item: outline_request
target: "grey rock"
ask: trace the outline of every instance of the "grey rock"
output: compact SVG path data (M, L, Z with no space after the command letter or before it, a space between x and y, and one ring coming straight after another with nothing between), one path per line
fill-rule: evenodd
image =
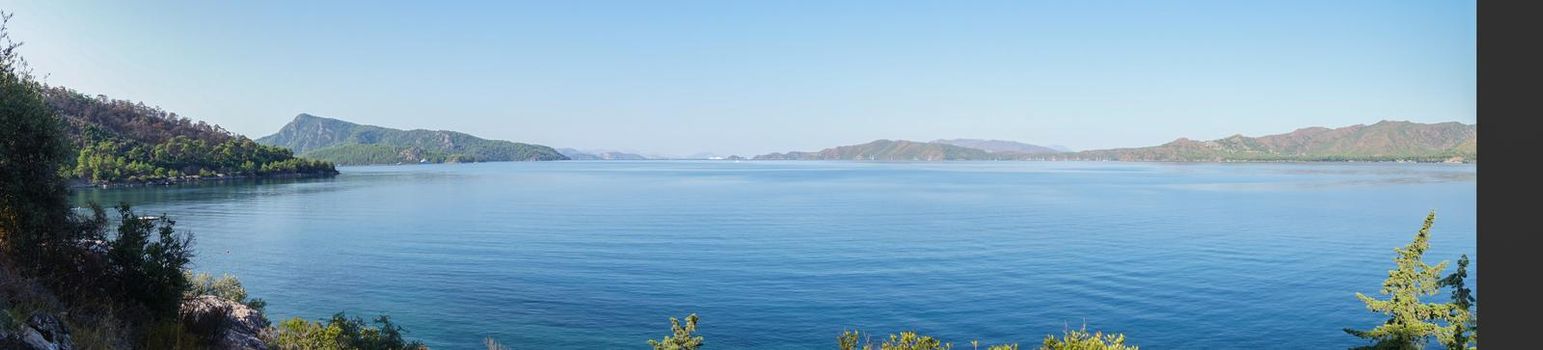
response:
M198 323L216 325L217 335L214 339L214 347L221 349L257 350L268 348L263 340L267 335L269 322L262 313L243 304L211 295L204 295L183 300L181 315L184 323Z

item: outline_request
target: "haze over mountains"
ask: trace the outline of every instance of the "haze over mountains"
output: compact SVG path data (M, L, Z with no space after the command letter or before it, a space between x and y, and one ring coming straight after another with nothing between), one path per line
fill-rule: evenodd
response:
M1148 147L1066 152L1045 147L1008 141L959 139L918 142L902 140L879 140L863 144L836 147L812 152L773 153L753 157L760 160L1089 160L1212 162L1235 161L1373 161L1472 162L1477 160L1477 126L1453 122L1429 124L1401 121L1382 121L1371 125L1359 124L1340 128L1308 127L1284 134L1250 137L1238 135L1212 141L1198 141L1182 138L1166 144Z
M1075 153L1075 158L1093 160L1152 161L1416 161L1428 162L1449 161L1473 162L1477 160L1477 130L1475 125L1452 122L1430 124L1385 120L1369 125L1360 124L1338 128L1311 127L1299 129L1289 133L1255 137L1238 135L1210 141L1198 141L1182 138L1166 144L1151 147L1087 151Z
M955 139L943 140L939 139L931 142L978 149L990 152L1040 153L1053 153L1070 151L1063 148L1059 149L1052 147L1035 145L1012 141L1000 140L964 139Z
M1338 128L1308 127L1288 133L1255 137L1238 135L1210 141L1199 141L1183 138L1158 146L1072 152L1067 150L1013 141L973 139L943 139L926 142L903 140L878 140L862 144L833 147L817 151L795 151L754 156L753 160L880 160L905 161L982 160L1097 160L1205 162L1247 161L1379 161L1474 162L1477 158L1477 133L1475 125L1452 122L1428 124L1403 121L1382 121L1368 125L1360 124ZM672 158L609 150L562 148L497 140L488 140L453 131L401 130L352 123L340 120L301 114L277 133L257 140L258 143L289 148L300 156L350 165L412 163L550 160L639 160ZM705 156L696 159L746 159L736 156Z
M607 150L580 150L572 148L558 148L557 151L572 160L645 160L654 158L638 154Z

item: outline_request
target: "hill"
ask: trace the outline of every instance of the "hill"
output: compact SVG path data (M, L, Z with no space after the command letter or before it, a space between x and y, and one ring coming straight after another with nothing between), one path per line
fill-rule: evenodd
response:
M878 140L864 144L835 147L815 152L798 152L776 153L754 156L754 160L923 160L927 161L944 160L994 160L1014 157L1014 154L995 154L984 150L939 143L916 142L904 140Z
M594 150L581 150L570 148L558 148L557 151L572 160L646 160L652 158L638 154L616 151Z
M814 152L774 153L753 157L758 160L1089 160L1203 162L1248 161L1404 161L1427 162L1473 162L1477 160L1477 126L1453 122L1428 124L1403 121L1382 121L1371 125L1355 125L1339 128L1309 127L1282 134L1253 137L1238 135L1210 141L1199 141L1183 138L1159 146L1067 152L1045 147L1008 141L963 139L941 140L925 143L900 140L880 140L864 144L836 147Z
M1065 152L1055 148L1029 144L1012 141L998 140L966 139L955 139L943 140L933 140L932 143L939 143L983 150L995 153L1007 152L1032 154L1037 153L1052 153Z
M1210 141L1198 141L1182 138L1162 145L1149 147L1087 151L1070 154L1072 158L1093 160L1154 161L1414 161L1428 162L1457 161L1471 162L1477 159L1477 126L1452 122L1427 124L1404 121L1382 121L1371 125L1355 125L1333 129L1321 127L1302 128L1289 133L1256 137L1238 135Z
M291 150L304 157L325 160L346 165L373 164L515 161L566 160L570 158L547 146L484 139L460 132L437 130L402 130L355 123L301 113L276 133L256 140L260 144L282 147Z
M64 122L68 139L77 153L66 170L79 181L98 184L188 181L207 178L329 176L337 173L332 163L296 158L289 150L261 145L245 137L201 121L195 121L144 103L110 99L102 94L92 97L64 87L46 87L41 90L46 102Z

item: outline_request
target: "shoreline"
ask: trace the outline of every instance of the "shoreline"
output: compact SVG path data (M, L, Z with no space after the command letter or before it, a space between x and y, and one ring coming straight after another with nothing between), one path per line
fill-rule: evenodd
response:
M76 179L71 179L69 189L86 189L90 188L101 189L109 189L164 186L174 186L190 184L228 182L246 180L291 179L326 178L335 177L341 173L297 173L262 175L222 175L206 177L196 175L179 177L180 178L148 181L107 183L93 183Z

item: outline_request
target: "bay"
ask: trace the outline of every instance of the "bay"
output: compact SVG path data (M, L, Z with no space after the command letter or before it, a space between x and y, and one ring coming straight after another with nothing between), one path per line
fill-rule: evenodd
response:
M912 329L966 346L968 342L1037 344L1045 335L1079 327L1124 333L1142 348L1342 348L1362 343L1340 329L1369 328L1385 319L1366 310L1353 293L1375 293L1392 264L1393 248L1408 243L1428 210L1438 210L1428 261L1475 256L1476 167L1472 165L1357 163L1200 164L1091 162L565 161L350 167L335 179L222 183L75 192L77 204L129 202L145 213L166 213L197 237L194 270L238 275L252 296L267 299L269 318L324 318L339 310L367 318L383 312L434 349L476 349L489 336L514 349L635 349L669 333L668 316L701 315L700 333L711 349L832 349L841 330L860 328L875 335Z

